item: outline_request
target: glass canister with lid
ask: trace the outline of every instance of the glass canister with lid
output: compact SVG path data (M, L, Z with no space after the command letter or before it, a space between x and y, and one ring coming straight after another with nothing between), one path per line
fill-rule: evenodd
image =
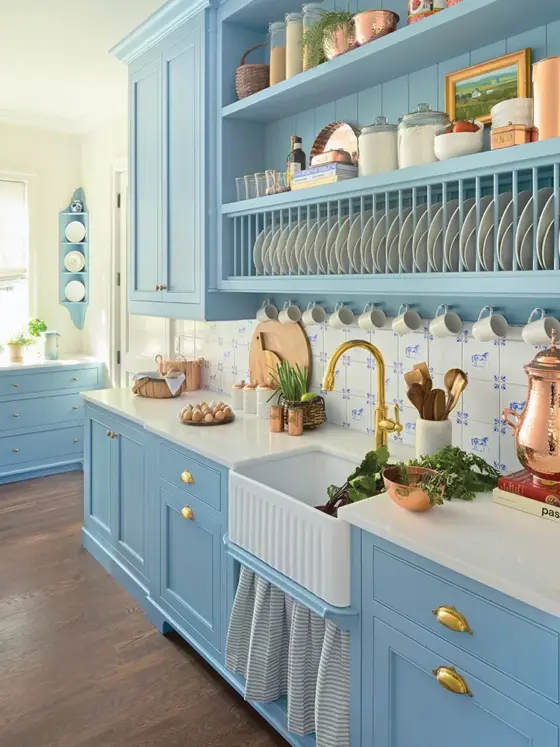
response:
M358 139L359 153L359 176L364 176L396 170L398 166L397 125L390 124L384 116L378 116L373 124L362 128Z
M399 123L398 128L398 156L399 168L403 168L437 162L434 147L435 136L443 133L450 123L449 117L446 113L431 110L429 104L419 104L416 111L405 115Z
M302 6L303 22L303 34L305 34L316 22L320 20L324 12L321 2L316 2L314 3L308 3ZM307 49L303 47L303 70L306 70L310 68L308 56L309 57Z
M269 24L270 46L270 86L274 85L286 79L286 29L285 22L274 22Z
M303 32L303 17L301 13L295 12L285 14L286 32L286 80L302 72L303 68L302 40Z

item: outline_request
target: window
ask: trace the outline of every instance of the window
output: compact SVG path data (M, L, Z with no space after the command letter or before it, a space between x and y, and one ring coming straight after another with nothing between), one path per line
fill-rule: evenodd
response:
M29 255L29 223L27 205L27 186L25 182L13 180L0 179L0 343L5 342L14 334L24 330L29 317L29 298L28 277Z

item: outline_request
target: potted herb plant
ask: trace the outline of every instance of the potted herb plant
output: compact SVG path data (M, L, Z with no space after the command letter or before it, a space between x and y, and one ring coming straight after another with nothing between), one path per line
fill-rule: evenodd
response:
M13 363L19 363L23 362L23 352L24 348L32 344L33 340L20 333L11 337L8 343L9 355L10 361Z
M287 419L287 412L289 407L301 407L303 411L303 427L307 430L316 428L325 421L325 406L323 398L307 390L308 371L306 367L301 368L297 363L293 366L288 361L282 361L277 367L275 372L271 372L271 380L275 390L274 396L278 397L279 404L283 406L285 422Z
M355 37L353 13L349 10L342 10L322 11L319 20L307 29L303 35L302 44L307 62L309 67L315 67L355 47Z

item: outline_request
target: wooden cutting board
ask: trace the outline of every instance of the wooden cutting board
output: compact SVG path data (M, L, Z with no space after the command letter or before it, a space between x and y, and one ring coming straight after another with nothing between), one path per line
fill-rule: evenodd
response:
M310 378L311 353L309 341L304 329L299 323L283 324L277 321L268 321L259 323L255 329L249 348L249 364L252 383L263 384L270 378L270 365L275 366L277 362L286 360L292 365L298 364L301 368L306 367L308 371L308 382Z

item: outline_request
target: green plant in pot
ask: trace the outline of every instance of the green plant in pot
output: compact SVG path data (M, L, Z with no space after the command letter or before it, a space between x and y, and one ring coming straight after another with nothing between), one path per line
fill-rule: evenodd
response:
M287 361L282 361L271 374L270 378L275 389L273 397L277 397L280 405L284 406L285 418L287 417L287 407L302 407L304 414L304 429L311 429L321 425L325 419L324 399L315 394L308 391L307 386L309 373L307 367L300 367L297 363L293 366Z
M345 10L322 11L319 19L304 32L302 43L308 67L315 67L355 47L355 38L353 14L349 9Z
M32 344L33 340L27 337L22 333L12 335L8 342L9 356L11 362L15 363L19 362L23 362L23 354L24 348Z
M46 323L42 320L38 318L34 318L29 321L28 325L28 329L30 336L35 338L39 338L43 332L47 331L47 327Z

